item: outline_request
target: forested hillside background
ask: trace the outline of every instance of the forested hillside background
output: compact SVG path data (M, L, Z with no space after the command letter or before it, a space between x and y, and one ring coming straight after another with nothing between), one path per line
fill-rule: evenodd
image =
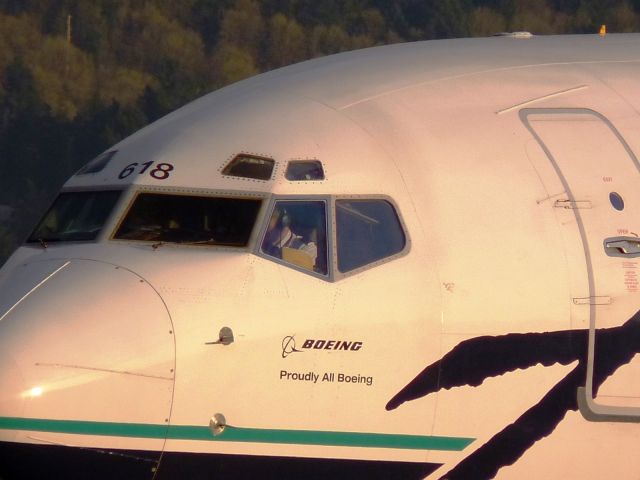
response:
M640 0L262 0L0 0L0 265L28 233L66 178L90 159L139 128L207 92L255 74L309 58L387 43L452 37L485 36L504 31L528 30L536 34L597 32L601 24L606 24L608 32L637 32L640 26Z

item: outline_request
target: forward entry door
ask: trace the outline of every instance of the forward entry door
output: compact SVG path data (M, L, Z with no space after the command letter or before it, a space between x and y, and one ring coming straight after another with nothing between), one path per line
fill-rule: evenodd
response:
M589 309L589 324L588 335L577 331L575 337L587 342L586 375L585 387L579 390L580 409L586 417L595 420L640 421L640 350L640 316L634 316L640 308L638 273L640 266L640 165L634 153L614 125L602 114L590 109L525 109L520 112L520 117L542 149L559 177L564 189L554 202L554 208L572 209L581 241L567 248L583 248L588 276L588 293L573 295L571 300L578 309L580 304ZM584 344L579 350L584 352Z

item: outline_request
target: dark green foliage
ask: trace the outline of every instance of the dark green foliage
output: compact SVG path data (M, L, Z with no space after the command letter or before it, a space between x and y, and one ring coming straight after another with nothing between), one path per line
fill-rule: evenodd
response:
M19 113L27 111L36 113L43 112L46 110L39 97L30 71L18 57L10 64L6 67L2 73L2 84L5 95L1 106L2 114L2 131L4 131Z
M413 1L408 4L405 10L405 17L412 28L417 31L422 32L421 37L429 39L436 38L448 38L466 36L467 32L466 26L468 13L470 9L470 2L465 0L441 0L436 2Z
M191 12L191 17L188 26L199 33L207 50L211 51L219 39L220 25L225 9L232 6L232 0L194 0Z
M0 0L0 11L2 11L12 15L18 15L22 13L29 12L34 12L39 10L39 6L42 2L38 0Z
M525 29L538 33L596 33L603 23L612 32L640 29L640 0L219 0L0 0L0 204L15 208L11 220L0 225L0 264L26 235L66 178L88 161L138 129L208 91L260 72L317 56L391 42L491 34L503 30Z

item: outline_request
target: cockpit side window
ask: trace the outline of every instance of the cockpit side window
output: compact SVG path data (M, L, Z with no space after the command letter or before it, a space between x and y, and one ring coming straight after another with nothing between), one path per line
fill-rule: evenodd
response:
M150 193L139 193L116 232L114 239L161 242L199 245L209 245L239 247L247 247L262 201L254 198L216 197Z
M92 241L96 239L110 213L113 209L122 191L86 191L84 192L64 192L60 194L26 242Z
M324 275L328 274L327 261L327 240L326 203L322 201L300 200L282 200L275 203L261 247L263 253L303 269L311 271Z
M402 251L406 244L406 238L398 216L392 204L386 200L378 199L347 199L335 201L338 270L343 273L348 272L396 254Z

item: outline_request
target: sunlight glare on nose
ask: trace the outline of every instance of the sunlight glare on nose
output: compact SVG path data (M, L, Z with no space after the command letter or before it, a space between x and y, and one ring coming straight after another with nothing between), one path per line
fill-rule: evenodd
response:
M35 386L37 387L33 387L29 392L29 395L32 397L37 397L41 396L43 392L43 388L40 386Z

